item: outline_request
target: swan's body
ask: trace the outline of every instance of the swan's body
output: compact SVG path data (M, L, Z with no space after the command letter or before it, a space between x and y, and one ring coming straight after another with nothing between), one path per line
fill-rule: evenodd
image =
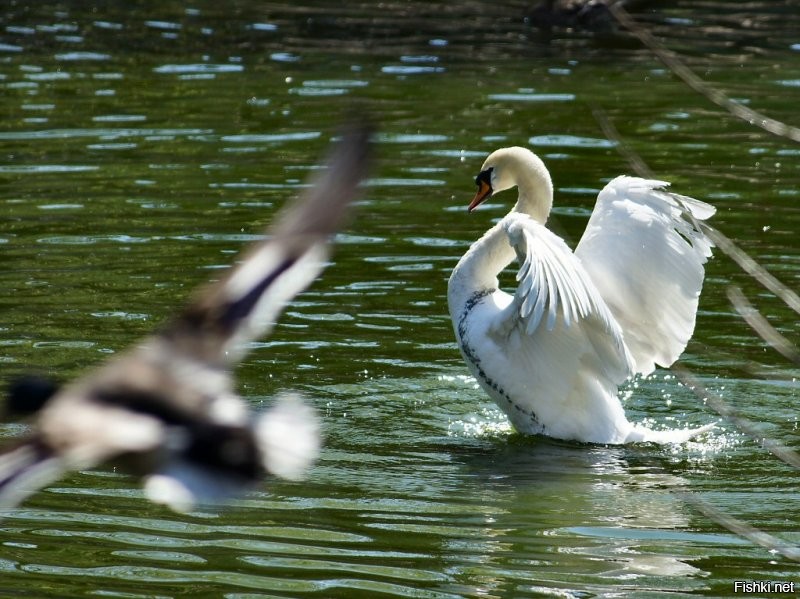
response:
M470 211L492 194L516 186L520 196L511 211L468 249L453 271L448 286L448 303L459 347L471 372L520 432L576 441L614 444L639 441L682 442L709 428L656 431L629 423L617 394L619 385L635 373L650 374L657 365L668 366L681 355L693 331L706 260L711 254L712 245L699 224L716 211L707 203L663 191L668 183L629 177L616 177L600 193L594 210L575 252L544 226L552 206L553 188L549 173L540 159L527 149L514 147L497 150L487 158L476 181L480 189L470 205ZM519 265L518 286L513 296L499 289L497 275L516 259Z

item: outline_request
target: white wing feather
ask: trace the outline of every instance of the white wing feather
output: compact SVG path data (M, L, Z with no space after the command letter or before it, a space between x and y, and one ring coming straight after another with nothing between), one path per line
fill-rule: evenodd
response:
M594 442L623 443L632 429L616 396L618 387L632 372L632 360L624 345L621 332L585 270L564 242L544 226L525 214L512 212L487 234L488 239L503 236L502 246L509 243L519 265L517 290L513 296L496 289L472 306L450 298L456 308L454 323L467 362L479 383L507 414L516 428L523 432ZM461 264L454 276L458 279L473 266ZM459 280L450 289L458 289ZM483 256L477 249L473 254Z
M704 264L710 256L713 244L703 231L700 222L714 215L715 209L704 202L664 191L666 182L622 176L612 180L599 194L595 208L575 252L622 330L626 344L634 358L636 371L645 374L652 372L656 365L670 366L684 350L694 330L696 310L704 276Z
M655 432L629 423L617 395L618 386L634 373L635 362L626 344L622 330L590 275L565 243L543 225L523 213L511 212L475 244L454 270L449 292L456 334L466 361L479 384L508 416L516 429L522 432L597 443L621 443L638 441L681 442L706 429ZM477 288L464 284L464 277L473 284L477 267L485 266L480 260L493 259L496 265L512 261L514 255L519 265L517 289L512 296L496 288Z
M519 284L515 293L512 310L525 322L525 330L528 335L533 334L547 314L545 325L548 331L552 331L560 315L566 327L592 314L600 318L606 327L613 328L612 319L592 281L581 264L563 241L544 226L526 215L519 213L510 213L502 223L521 266L516 276Z

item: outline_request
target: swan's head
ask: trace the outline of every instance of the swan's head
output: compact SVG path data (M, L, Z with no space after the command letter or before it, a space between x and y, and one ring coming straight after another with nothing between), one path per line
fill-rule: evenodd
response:
M471 211L494 194L516 186L520 188L520 200L532 201L541 204L548 213L552 202L552 184L550 176L543 162L531 151L522 147L509 147L496 150L488 156L475 180L478 189L467 210Z

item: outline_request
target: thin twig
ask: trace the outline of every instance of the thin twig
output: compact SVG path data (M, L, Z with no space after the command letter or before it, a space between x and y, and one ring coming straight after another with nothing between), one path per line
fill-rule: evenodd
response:
M706 405L730 422L738 429L750 437L783 462L795 468L800 469L800 455L792 449L773 439L767 438L758 427L749 420L740 415L719 396L710 392L691 371L679 364L673 364L671 369L681 381L685 385Z
M727 349L719 346L709 347L707 344L697 341L692 340L692 346L698 351L708 352L713 351L719 356L719 362L727 362L736 364L731 364L731 368L737 368L743 372L759 379L774 381L796 382L797 378L796 373L783 369L780 365L768 364L744 357L738 349L739 348Z
M592 113L607 139L615 143L617 150L627 161L634 172L641 177L648 179L656 178L653 172L639 155L626 144L622 142L619 132L604 110L600 106L594 105L591 108Z
M609 10L619 23L633 34L669 68L672 72L686 83L690 88L704 96L713 103L729 112L736 117L775 135L784 137L800 143L800 129L767 116L743 105L731 99L724 93L712 87L698 76L679 59L677 55L662 44L644 28L638 25L620 3L609 4Z
M733 260L744 272L753 277L794 311L800 315L800 297L741 249L729 238L720 231L704 223L696 223L712 240L717 248ZM740 291L732 297L730 290L728 295L736 309L757 333L790 361L800 364L800 352L768 323L747 301ZM598 106L592 106L592 113L608 140L613 142L618 151L627 161L634 172L643 177L654 178L654 173L639 155L623 141L617 129L604 110ZM740 302L734 301L735 296Z
M759 546L793 561L800 561L800 548L751 525L720 510L701 498L696 493L673 489L673 493L680 497L684 502L693 506L711 520L722 526L731 532L740 536Z
M723 93L709 86L680 61L676 54L668 49L635 21L620 3L612 3L608 8L621 24L628 29L669 68L694 90L706 96L713 102L729 111L734 115L777 135L800 141L800 128L791 126L765 116L730 99ZM796 313L800 314L800 297L769 273L721 232L705 224L706 232L720 250L734 260L740 267L783 301ZM638 172L651 172L645 163L629 148L619 143L619 134L604 114L593 110L601 127L609 138L617 142L621 153L626 157L634 170Z
M685 80L692 88L699 88L735 107L746 110L752 113L746 120L751 123L756 117L763 120L767 118L728 99L723 93L711 88L680 62L676 55L661 44L646 30L637 24L619 2L610 4L609 8L619 22L633 33L669 67L679 75L688 73L691 83ZM731 240L717 229L704 225L705 231L720 250L734 260L745 272L753 277L800 315L800 297L773 276L742 250ZM632 169L641 176L652 177L652 171L635 151L623 143L616 128L602 109L596 107L591 110L609 140L615 142L618 150L629 163ZM800 129L779 123L783 127L787 128L793 132L795 141L800 141Z
M695 396L741 431L751 437L783 462L796 468L800 468L800 454L778 442L764 436L753 423L741 416L720 397L709 392L689 370L678 364L673 364L671 369L682 382L691 389ZM800 562L800 548L790 544L718 509L694 493L673 488L672 492L712 521L733 533L753 543L790 560ZM703 229L711 238L719 249L734 260L742 269L756 279L796 311L795 305L800 307L800 298L774 277L720 232L703 223ZM591 111L607 138L615 143L615 147L639 176L653 179L653 173L639 155L622 141L618 131L604 111L598 107L593 107ZM728 295L734 306L753 329L769 342L761 332L769 329L754 326L737 305L736 293L729 289ZM756 314L771 328L764 318L751 307L749 316ZM792 346L792 352L797 353ZM740 302L739 306L746 306Z
M730 286L727 291L727 295L735 309L756 333L779 353L796 365L800 366L800 354L795 345L773 327L767 320L747 299L740 288L736 286Z
M757 280L767 289L779 298L790 308L800 315L800 297L793 291L772 275L719 230L707 226L707 233L717 247L737 263L741 269Z

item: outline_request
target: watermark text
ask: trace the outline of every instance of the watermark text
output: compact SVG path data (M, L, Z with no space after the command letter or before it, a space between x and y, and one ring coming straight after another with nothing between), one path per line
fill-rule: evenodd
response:
M751 581L734 581L734 588L733 590L735 594L752 594L773 593L777 594L782 593L795 593L795 582L763 581L749 580Z

